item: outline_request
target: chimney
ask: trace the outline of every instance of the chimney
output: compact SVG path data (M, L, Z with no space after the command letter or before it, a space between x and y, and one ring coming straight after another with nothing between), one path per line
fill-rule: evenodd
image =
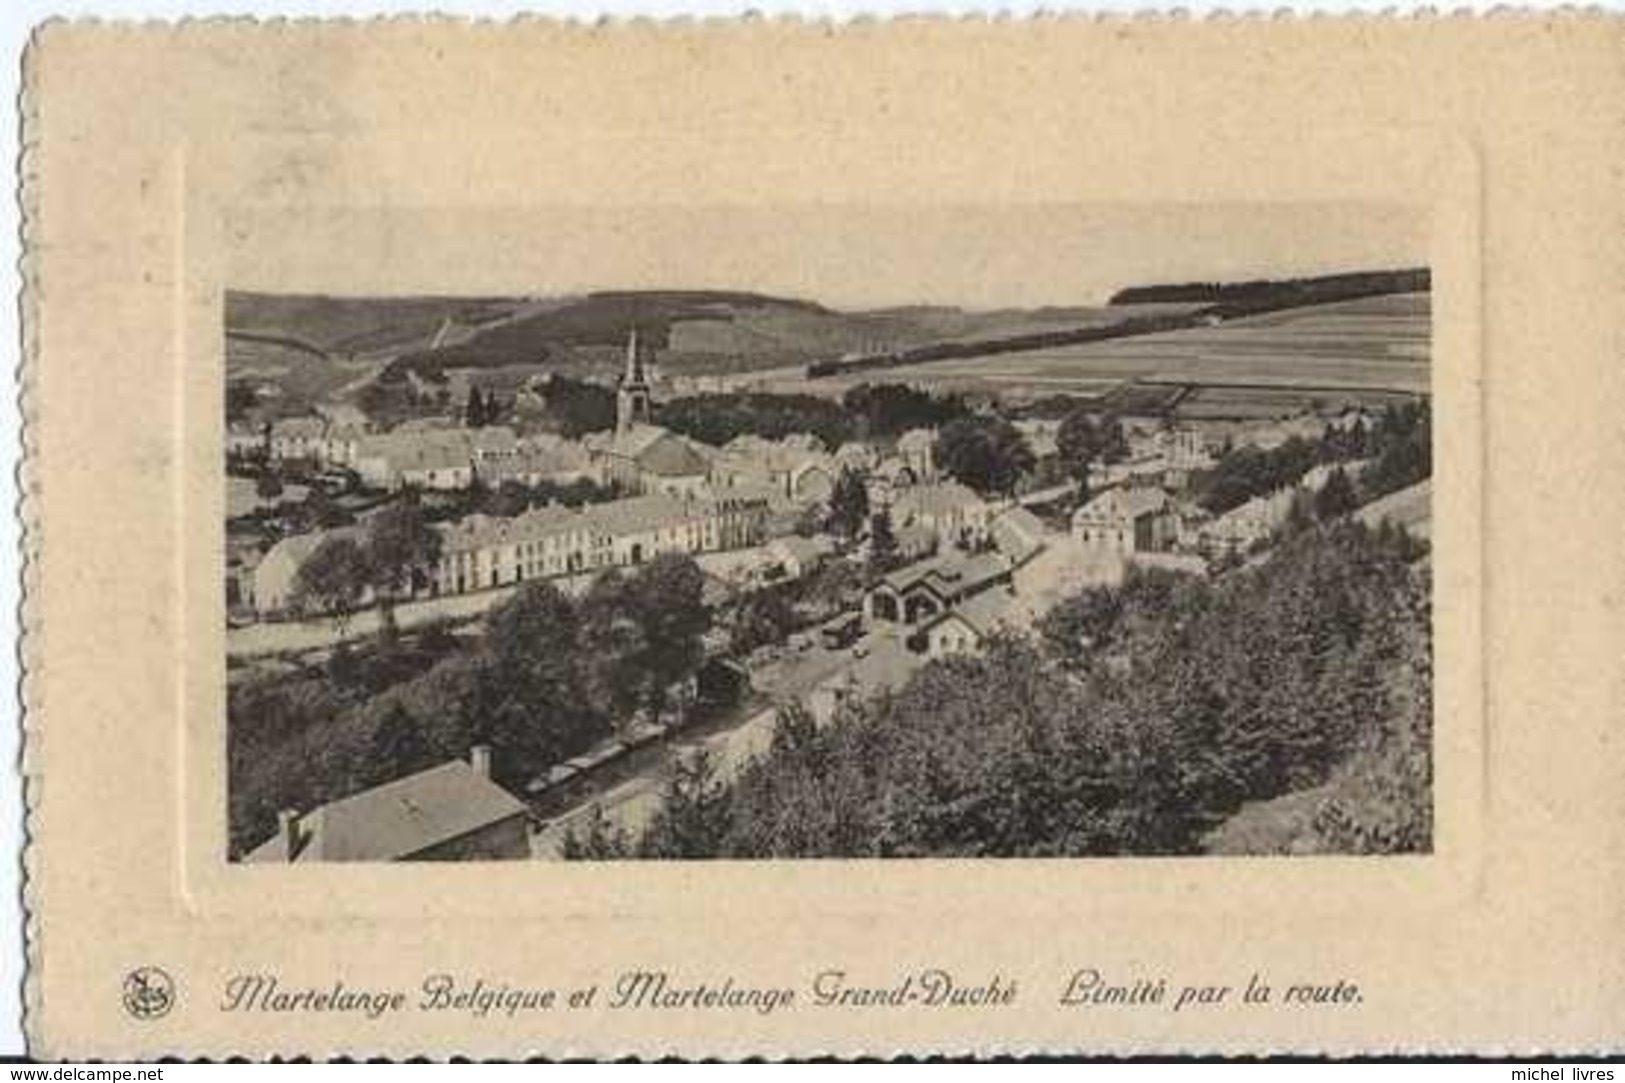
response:
M285 809L278 812L279 836L282 841L286 858L290 863L296 858L299 846L299 825L300 815L297 810Z
M470 763L476 773L485 778L491 778L491 746L483 744L473 746L470 750Z

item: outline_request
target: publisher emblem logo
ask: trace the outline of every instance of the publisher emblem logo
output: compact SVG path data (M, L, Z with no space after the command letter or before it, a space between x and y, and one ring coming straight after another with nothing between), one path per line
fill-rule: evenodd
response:
M123 1004L128 1013L136 1019L148 1020L160 1018L168 1014L173 1006L176 994L173 980L163 969L153 966L143 966L129 973L123 981Z

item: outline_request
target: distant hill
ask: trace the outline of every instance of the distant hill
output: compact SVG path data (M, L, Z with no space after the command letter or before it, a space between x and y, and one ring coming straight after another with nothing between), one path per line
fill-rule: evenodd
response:
M234 377L254 377L283 385L298 403L341 391L353 394L368 383L403 384L409 371L436 383L455 370L513 373L522 369L587 376L616 366L631 327L658 353L661 369L672 374L738 372L800 366L854 356L914 349L935 343L1088 327L1118 320L1118 314L1101 306L971 311L949 306L914 306L842 313L811 301L743 291L650 290L601 292L558 298L477 297L343 298L231 292L226 297L227 372Z
M269 294L228 290L225 300L225 325L228 336L274 339L296 342L331 356L364 355L429 343L448 321L455 327L476 327L508 316L525 302L511 298L468 298L432 297L372 298Z
M1200 326L1302 306L1390 293L1427 291L1426 269L1235 283L1191 283L1134 287L1117 293L1109 305L986 310L924 305L841 312L808 300L729 290L604 291L564 297L339 297L228 292L225 305L227 379L254 381L263 399L282 412L297 412L324 400L407 395L413 374L452 393L454 380L517 385L533 374L554 373L585 379L614 372L631 328L656 352L661 371L671 376L803 369L812 377L916 363L1049 348Z

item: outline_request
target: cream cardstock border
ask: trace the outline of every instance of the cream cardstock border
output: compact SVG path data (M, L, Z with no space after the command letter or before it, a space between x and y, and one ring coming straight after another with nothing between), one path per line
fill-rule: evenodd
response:
M336 1053L546 1055L1603 1048L1618 1043L1620 992L1618 735L1621 576L1618 397L1625 35L1615 20L1556 19L907 22L829 27L756 21L596 27L401 20L355 25L214 23L178 29L56 24L28 55L27 580L25 661L30 809L30 1041L40 1055ZM529 213L566 204L621 207L631 221L669 206L1085 204L1102 201L1401 201L1428 210L1434 279L1437 852L1421 858L251 868L224 865L223 655L220 587L221 292L244 261L287 289L364 291L387 251L326 251L284 266L256 246L254 222L310 232L346 214ZM568 988L643 966L683 977L798 986L828 967L879 983L925 965L1023 982L1022 1006L998 1012L564 1015L508 1020L239 1016L213 1010L223 981L238 972L278 972L290 983L415 986L432 971ZM1078 966L1196 981L1353 979L1367 997L1350 1011L1190 1016L1058 1008L1059 985ZM163 1021L133 1022L118 1006L123 973L154 962L178 977L181 1001ZM479 255L479 238L458 258L422 267L423 291L524 290Z

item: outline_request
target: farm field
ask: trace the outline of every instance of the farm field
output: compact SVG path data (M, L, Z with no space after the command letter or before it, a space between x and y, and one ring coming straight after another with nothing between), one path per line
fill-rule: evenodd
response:
M1361 299L1240 319L1221 325L1017 353L958 359L886 369L887 378L917 382L980 382L997 388L1094 394L1113 382L1134 379L1213 384L1277 385L1285 389L1304 385L1412 393L1426 392L1430 384L1430 322L1428 294L1410 294Z

